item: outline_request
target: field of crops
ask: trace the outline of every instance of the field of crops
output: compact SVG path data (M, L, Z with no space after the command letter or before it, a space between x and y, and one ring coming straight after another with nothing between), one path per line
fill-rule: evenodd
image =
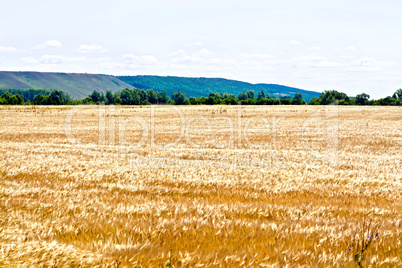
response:
M372 241L364 254L363 266L402 267L402 107L272 106L189 106L135 107L1 106L0 111L0 267L234 267L332 266L355 267L354 256L359 252L355 241ZM372 232L362 235L360 228L371 219Z

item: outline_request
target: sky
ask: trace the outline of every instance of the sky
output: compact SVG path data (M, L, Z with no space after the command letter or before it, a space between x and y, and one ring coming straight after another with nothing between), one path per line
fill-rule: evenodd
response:
M344 92L351 96L365 92L373 98L379 98L389 96L402 86L402 1L396 0L285 0L279 1L239 0L71 0L0 0L0 71L33 71L110 74L115 75L163 75L197 77L221 77L255 83L273 83L321 92L333 89Z

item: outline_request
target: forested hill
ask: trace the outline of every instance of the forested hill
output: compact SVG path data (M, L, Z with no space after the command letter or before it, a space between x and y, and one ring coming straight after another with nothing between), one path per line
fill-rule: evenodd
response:
M301 92L307 103L314 97L318 97L320 93L280 85L270 84L253 84L239 81L220 78L190 78L184 77L141 75L143 76L116 76L95 74L77 73L26 72L18 72L0 71L0 89L56 89L61 90L67 93L74 99L82 99L88 96L95 90L102 92L109 90L113 92L126 88L153 89L160 92L164 88L169 96L177 90L184 92L187 97L197 97L208 96L211 92L216 93L226 93L238 95L239 93L253 90L257 96L261 90L275 98L286 96L292 98L295 93Z
M75 99L81 99L87 97L93 90L104 91L108 90L115 91L126 88L131 88L133 87L113 76L93 74L75 73L59 73L37 72L12 72L0 71L0 88L11 89L37 89L41 88L50 89L58 89L70 94L71 97Z
M219 93L228 93L237 95L242 92L253 90L256 94L262 90L270 95L277 98L286 95L292 98L295 93L300 92L302 93L304 99L308 102L314 97L318 97L321 93L273 84L253 84L239 81L220 78L189 78L185 77L163 76L142 75L140 76L116 76L121 80L139 89L149 89L151 88L158 91L165 89L169 96L176 90L181 90L188 97L192 96L195 97L208 96L210 92Z

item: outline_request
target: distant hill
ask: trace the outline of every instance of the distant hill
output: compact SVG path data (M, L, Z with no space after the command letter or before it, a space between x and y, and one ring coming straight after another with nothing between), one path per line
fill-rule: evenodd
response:
M318 97L321 93L273 84L253 84L245 82L220 78L194 78L167 76L139 75L140 76L116 76L95 74L73 73L28 72L16 72L0 71L0 88L11 89L37 89L41 88L48 89L58 89L70 94L73 99L82 99L88 96L94 90L102 91L111 90L112 92L126 88L153 89L157 91L166 90L169 96L176 90L180 90L184 92L187 97L191 96L195 97L208 96L210 92L219 93L228 93L237 95L242 92L254 90L256 98L259 91L263 90L265 92L276 98L283 96L293 97L294 93L301 92L304 98L307 102L314 97Z
M189 78L185 77L163 76L142 75L140 76L116 76L121 80L139 89L153 89L158 91L165 89L170 97L172 92L179 90L183 91L187 97L194 96L192 97L208 96L210 92L219 93L228 93L237 95L241 92L245 92L252 89L255 93L255 97L262 90L272 96L277 98L285 95L291 97L297 92L301 92L304 99L308 102L314 97L318 97L321 93L273 84L253 84L239 81L220 78Z
M89 95L93 90L104 91L109 90L114 91L126 88L131 88L133 87L113 76L94 74L72 73L58 73L36 72L12 72L0 71L0 88L19 89L28 89L32 88L36 89L40 88L53 89L58 89L66 92L70 94L73 99L81 99Z

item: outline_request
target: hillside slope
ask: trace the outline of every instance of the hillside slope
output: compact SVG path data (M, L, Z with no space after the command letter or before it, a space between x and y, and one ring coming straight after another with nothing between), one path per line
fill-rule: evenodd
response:
M0 88L26 89L35 88L58 89L62 90L70 94L73 99L83 98L89 95L93 90L104 91L109 90L114 91L126 88L131 88L133 87L113 76L95 74L65 73L28 72L10 72L0 71Z
M212 92L218 93L225 92L237 95L241 92L245 92L249 90L254 90L256 98L259 91L263 90L265 93L269 93L273 97L279 97L285 95L292 97L295 93L300 92L302 93L304 98L307 102L312 98L321 95L317 92L304 90L280 85L270 84L253 84L239 81L220 78L196 78L178 77L168 76L166 77L162 76L143 75L139 76L116 76L121 80L139 89L149 89L151 88L158 91L165 89L169 95L176 90L180 90L184 92L187 97L193 96L194 97L207 96Z
M261 90L277 98L285 95L291 97L298 92L302 93L304 98L308 103L312 97L318 97L321 93L273 84L253 84L245 82L220 78L197 78L166 76L141 75L137 76L117 76L93 74L75 73L58 73L36 72L16 72L0 71L0 88L13 89L28 89L33 88L60 89L70 94L73 99L81 99L91 94L93 90L104 91L108 90L115 91L126 88L153 89L157 91L166 90L169 96L175 91L180 90L184 92L187 97L194 96L192 97L208 96L210 92L219 93L228 93L237 95L242 92L253 90L256 96Z

